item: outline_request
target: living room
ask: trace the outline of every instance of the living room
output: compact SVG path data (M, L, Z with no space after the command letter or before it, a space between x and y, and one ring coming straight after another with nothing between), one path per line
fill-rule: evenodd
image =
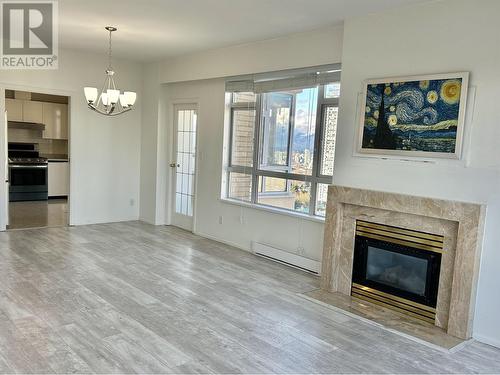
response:
M370 1L257 2L256 8L227 1L152 3L146 8L131 1L124 8L110 0L88 5L59 0L59 68L0 70L1 89L68 96L70 132L69 226L0 232L3 287L0 294L3 340L0 346L1 372L238 373L495 373L500 371L499 276L500 171L499 130L495 116L500 80L495 68L500 64L500 3L494 0ZM106 102L88 87L100 88L112 65L117 88L137 94L136 103ZM0 224L6 230L6 206L2 200ZM1 162L2 173L8 176L7 160ZM8 195L8 183L0 188L1 197Z

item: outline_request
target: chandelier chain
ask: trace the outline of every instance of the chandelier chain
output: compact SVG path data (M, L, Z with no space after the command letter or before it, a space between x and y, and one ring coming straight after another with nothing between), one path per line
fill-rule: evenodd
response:
M112 70L111 60L112 52L112 30L109 30L109 38L108 55L108 66L109 70Z

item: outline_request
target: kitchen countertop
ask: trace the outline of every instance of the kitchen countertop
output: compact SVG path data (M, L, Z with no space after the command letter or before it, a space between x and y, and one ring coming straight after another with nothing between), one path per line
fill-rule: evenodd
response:
M48 159L49 163L51 161L59 161L57 162L65 161L69 161L68 156L69 155L63 154L41 154L40 156Z

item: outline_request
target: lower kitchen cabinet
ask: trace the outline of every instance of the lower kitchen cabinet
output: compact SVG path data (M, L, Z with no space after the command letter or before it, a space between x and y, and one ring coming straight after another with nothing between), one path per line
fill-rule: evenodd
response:
M69 196L69 162L49 161L48 164L48 194L49 198L51 197L64 196Z

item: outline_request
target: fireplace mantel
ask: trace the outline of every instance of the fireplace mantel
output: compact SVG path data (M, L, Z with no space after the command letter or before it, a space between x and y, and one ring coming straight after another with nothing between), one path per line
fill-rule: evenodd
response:
M462 339L471 338L475 301L475 296L483 234L486 206L481 204L451 201L331 185L329 186L322 263L321 288L326 291L350 295L352 276L352 264L354 245L355 220L365 220L443 235L445 239L445 249L439 286L436 324L449 334Z

